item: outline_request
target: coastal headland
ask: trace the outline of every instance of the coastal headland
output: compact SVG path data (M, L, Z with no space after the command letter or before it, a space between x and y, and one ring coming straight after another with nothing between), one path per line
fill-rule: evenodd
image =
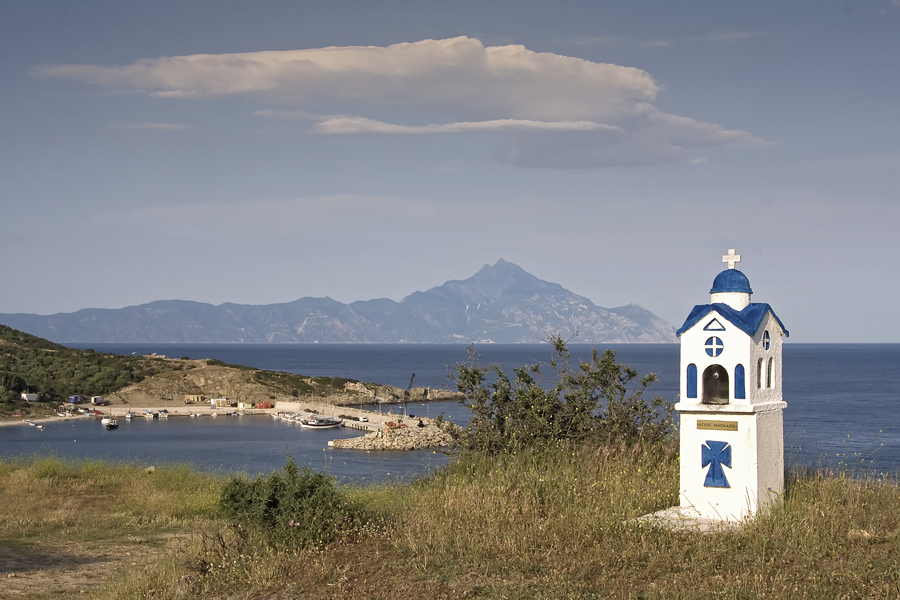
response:
M165 410L168 417L210 417L238 412L243 415L277 415L281 413L315 413L343 418L345 427L361 430L365 434L357 438L329 442L333 447L372 450L400 450L445 447L452 443L455 425L437 422L426 417L412 418L403 414L402 402L455 401L459 395L452 392L421 387L402 390L396 387L337 378L311 377L253 369L211 360L172 359L152 354L153 359L164 362L170 368L104 396L105 405L88 405L94 411L123 420L129 412L135 418ZM96 415L6 419L3 424L43 423L60 419L89 418Z

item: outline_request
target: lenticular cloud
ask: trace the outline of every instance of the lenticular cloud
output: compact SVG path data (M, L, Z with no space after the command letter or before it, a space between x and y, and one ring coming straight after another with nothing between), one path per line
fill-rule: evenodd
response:
M58 65L39 67L38 76L71 79L109 87L129 89L169 97L206 97L249 94L278 103L314 107L332 102L421 107L468 119L599 120L625 115L638 102L652 101L660 90L648 73L639 69L601 63L549 53L538 53L517 45L486 47L477 39L462 37L443 40L430 40L379 47L332 47L317 49L212 55L197 55L144 59L128 66Z
M478 39L462 37L395 44L386 47L360 46L143 59L126 66L76 65L48 65L35 70L37 76L72 80L170 98L211 98L240 95L267 104L299 110L257 110L256 115L271 119L299 118L312 122L307 132L322 135L354 135L439 134L493 131L506 138L496 158L525 166L606 166L612 164L654 164L684 160L683 148L703 146L749 146L765 144L750 134L659 112L652 106L660 89L648 73L640 69L533 51L519 45L485 47ZM407 109L434 116L435 123L387 123L363 114L375 109ZM356 114L327 114L334 105L351 108Z

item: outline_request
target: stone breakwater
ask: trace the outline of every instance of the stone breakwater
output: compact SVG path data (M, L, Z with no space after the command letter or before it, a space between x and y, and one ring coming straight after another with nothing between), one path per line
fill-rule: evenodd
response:
M448 447L453 444L454 436L447 431L433 424L422 427L408 427L371 432L361 437L345 439L339 439L329 442L329 446L336 448L371 450L412 450L442 447Z

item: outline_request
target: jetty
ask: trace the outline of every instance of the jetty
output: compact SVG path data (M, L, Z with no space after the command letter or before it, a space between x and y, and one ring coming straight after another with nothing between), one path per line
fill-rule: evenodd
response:
M382 405L382 409L391 406L387 411L375 411L323 402L301 401L276 401L271 408L253 408L213 407L208 404L179 405L165 409L169 417L205 417L230 414L236 412L242 415L274 415L278 413L313 413L342 419L344 427L361 431L365 434L355 438L332 440L328 442L329 447L352 449L377 450L405 450L444 447L452 445L457 426L447 422L438 422L425 416L412 416L392 412L399 405ZM106 408L110 417L123 420L128 412L138 416L149 410L158 411L161 407L115 406Z

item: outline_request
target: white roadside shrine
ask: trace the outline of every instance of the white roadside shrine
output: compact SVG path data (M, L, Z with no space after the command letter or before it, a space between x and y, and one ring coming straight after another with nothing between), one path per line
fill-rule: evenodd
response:
M701 526L742 522L775 502L784 491L783 411L787 404L782 400L782 338L789 334L769 304L749 302L752 293L747 276L733 267L741 258L730 250L723 260L729 266L714 279L709 304L695 306L677 333L680 338L680 401L674 407L680 414L680 506L647 517L685 525L696 524Z

